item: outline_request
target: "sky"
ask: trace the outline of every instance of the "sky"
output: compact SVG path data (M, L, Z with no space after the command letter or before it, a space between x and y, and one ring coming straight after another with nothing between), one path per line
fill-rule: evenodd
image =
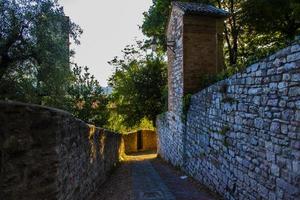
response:
M106 63L115 57L121 55L121 51L126 45L134 43L135 39L144 39L144 36L138 26L142 24L143 18L143 12L147 11L152 3L152 0L72 0L59 0L60 5L64 6L65 13L77 24L82 28L84 32L80 39L82 45L76 46L72 45L71 48L75 49L76 53L74 60L77 63L82 66L87 66L90 68L90 72L95 76L100 83L101 86L107 86L107 80L113 72L113 67Z

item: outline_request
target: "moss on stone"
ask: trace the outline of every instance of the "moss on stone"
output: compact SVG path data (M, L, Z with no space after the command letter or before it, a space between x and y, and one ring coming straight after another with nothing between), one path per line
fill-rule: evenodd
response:
M182 121L185 122L187 117L188 111L190 107L191 100L192 94L186 94L183 98L183 108Z
M225 135L230 129L231 128L227 125L226 125L223 127L222 128L219 133L222 135Z
M231 104L238 103L238 102L235 98L227 96L225 96L222 100L223 103L230 103Z

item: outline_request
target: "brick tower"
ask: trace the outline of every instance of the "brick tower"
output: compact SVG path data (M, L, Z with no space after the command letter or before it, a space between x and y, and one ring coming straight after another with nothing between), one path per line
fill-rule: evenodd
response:
M220 71L224 67L223 50L223 38L224 20L229 14L225 11L209 5L194 3L173 2L171 13L167 30L168 52L168 73L169 101L169 111L179 114L181 113L182 103L182 99L185 94L194 93L198 92L201 88L201 78L205 75L213 75Z

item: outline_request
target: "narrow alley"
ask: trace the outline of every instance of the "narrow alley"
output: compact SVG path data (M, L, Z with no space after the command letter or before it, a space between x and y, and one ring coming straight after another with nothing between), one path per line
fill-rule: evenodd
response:
M95 195L91 197L91 200L168 200L205 200L222 199L215 194L212 194L208 189L188 177L185 177L183 173L177 170L161 159L153 152L144 152L128 155L124 159L124 160L116 170L112 174L108 181L102 185Z

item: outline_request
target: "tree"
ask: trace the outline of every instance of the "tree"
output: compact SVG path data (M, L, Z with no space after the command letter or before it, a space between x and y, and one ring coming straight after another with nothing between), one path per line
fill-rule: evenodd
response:
M79 43L78 38L82 31L79 26L69 20L65 15L62 9L55 0L42 0L38 1L30 0L2 0L0 3L0 76L1 83L0 88L0 97L3 99L10 99L59 107L63 102L63 98L66 93L67 86L70 82L72 75L69 63L69 57L74 53L69 51L69 35L77 43Z
M226 44L225 55L227 54L228 56L227 62L230 66L235 65L237 64L238 60L239 47L238 44L242 29L242 23L240 18L241 12L241 2L244 0L215 0L211 2L220 8L225 10L229 12L230 16L227 20L224 25L224 32Z
M299 2L296 0L240 0L186 0L186 2L194 2L211 4L217 7L225 10L230 13L230 17L225 22L224 27L225 47L224 45L225 59L228 68L238 68L246 65L250 62L264 56L269 52L282 47L285 42L294 38L294 37L299 31L300 17L299 19L300 9ZM165 34L172 0L155 0L150 8L144 15L144 21L142 26L142 30L145 35L149 37L155 37L158 41L160 45L159 51L166 51L166 38Z
M145 117L154 123L155 123L156 116L162 112L165 106L164 95L163 96L167 80L166 69L166 65L163 59L152 54L146 55L141 43L138 43L139 47L129 46L124 49L124 58L122 59L116 58L109 63L116 67L115 72L109 81L110 84L113 88L112 101L115 105L116 112L121 115L123 121L127 127L132 127L139 124Z
M259 33L267 34L278 33L282 34L283 37L289 40L293 40L297 33L299 34L300 22L300 2L297 0L249 0L243 2L242 6L243 12L243 22L247 24L252 29Z
M147 12L144 13L144 19L143 23L141 27L143 33L148 37L153 37L157 40L159 45L158 46L157 50L160 51L166 51L166 31L168 19L170 13L171 5L170 7L171 3L173 0L154 0L152 5ZM181 0L184 2L193 2L204 3L208 3L208 0Z
M240 5L242 0L186 0L186 2L190 2L211 4L227 11L231 14L225 25L225 32L224 30L226 45L225 53L228 54L228 62L230 65L234 65L237 63L238 55L238 43L239 35L241 30L240 17ZM144 21L142 27L143 32L146 36L151 37L155 37L158 41L160 45L159 50L166 50L166 36L165 36L169 14L170 12L170 7L172 0L158 0L153 2L153 6L151 6L148 12L144 13Z
M109 115L107 107L108 101L107 97L103 94L103 90L94 76L89 73L88 67L83 68L77 65L75 65L73 69L74 76L76 81L68 88L68 107L67 109L77 117L83 120L88 123L98 125L96 126L102 127L107 124L108 117Z

